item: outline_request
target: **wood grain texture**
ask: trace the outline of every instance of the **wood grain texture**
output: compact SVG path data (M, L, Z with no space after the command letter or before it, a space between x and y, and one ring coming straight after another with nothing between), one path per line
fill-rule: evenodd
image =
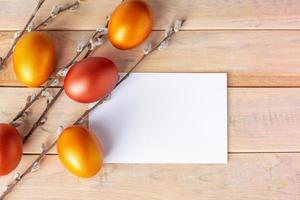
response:
M229 86L300 86L300 31L204 31L184 31L175 35L168 48L162 51L156 52L143 62L136 70L140 72L229 72ZM55 43L58 54L58 61L57 66L61 67L69 61L74 54L78 43L89 37L94 32L88 31L50 31L48 33ZM128 51L122 51L114 48L108 41L93 54L96 56L104 56L113 60L119 67L121 71L126 71L133 65L142 54L143 44L138 48ZM0 85L19 85L15 77L12 67L12 63L10 62L0 74ZM1 42L0 47L0 52L6 51L13 34L10 32L0 32L0 38ZM163 34L162 30L153 32L148 41L155 42L159 41Z
M282 154L234 154L229 156L229 164L225 165L132 165L106 164L99 175L91 179L78 179L65 170L56 156L48 156L43 162L40 171L30 175L23 180L8 197L7 200L20 200L18 199L43 200L57 199L64 200L95 200L101 199L162 200L179 199L200 200L204 199L211 200L219 199L228 200L236 199L251 200L255 199L266 200L296 200L300 199L300 154L286 153ZM35 156L24 156L18 171L22 171ZM0 178L0 188L3 188L6 182L11 178L13 174Z
M299 0L284 0L280 1L274 0L255 1L251 0L214 0L210 1L196 0L147 0L153 9L154 13L154 29L162 29L167 27L172 20L177 17L183 17L188 20L184 29L253 29L299 29L300 25L300 4ZM81 30L93 30L97 28L101 25L105 24L105 16L109 15L113 10L122 0L110 0L106 1L92 0L87 0L82 3L80 8L76 11L66 13L62 16L60 16L46 29ZM34 9L36 0L0 0L0 30L15 30L22 29L26 21ZM52 0L46 2L37 16L37 22L49 15L52 5L68 2L72 2L72 0Z
M300 152L300 113L300 88L265 88L229 88L229 152ZM44 126L39 128L29 140L25 146L24 153L39 153L41 143L51 142L56 136L56 130L61 125L65 127L71 125L74 121L87 107L86 105L75 103L63 95L56 103L48 116L48 121ZM0 93L4 98L0 98L0 118L2 122L9 122L22 106L24 105L26 97L32 93L34 89L12 88L0 88ZM32 110L34 111L31 117L26 124L29 126L33 119L37 118L44 107L43 99ZM50 153L56 153L55 149ZM98 134L101 139L101 133Z
M89 180L76 178L63 168L56 155L48 155L42 164L41 170L25 178L6 199L11 200L27 199L34 200L82 200L110 199L115 200L164 200L177 199L198 200L203 199L242 200L300 200L300 88L287 88L300 86L300 0L267 0L261 1L241 0L147 0L154 10L154 30L148 41L159 41L165 28L176 18L183 17L187 20L182 32L177 34L166 50L155 53L138 67L137 72L228 72L229 78L228 100L229 160L228 165L144 165L106 164L100 174ZM55 43L58 54L57 68L62 67L74 54L78 43L88 38L94 29L105 24L105 16L109 14L121 0L85 0L77 11L68 12L58 17L47 27L48 33ZM71 102L64 93L51 110L43 127L39 127L23 149L25 154L38 154L42 143L47 143L55 138L58 125L69 126L88 106ZM12 39L14 31L22 28L35 7L36 0L0 0L0 57L6 52ZM15 77L10 61L4 70L0 72L0 122L9 122L24 104L27 96L37 89L18 88L5 86L20 86ZM109 43L105 43L94 55L109 57L119 66L120 71L127 71L142 54L142 46L130 51L120 51L113 48ZM20 165L11 175L0 177L0 192L17 171L23 171L37 155L24 155ZM48 0L36 17L36 23L48 16L52 5L73 1L71 0ZM43 109L45 105L43 98L32 109L32 115L20 132L24 132ZM288 87L286 88L250 88L252 87ZM53 94L58 89L50 89ZM54 148L50 154L57 153Z
M228 126L229 130L229 150L232 152L278 152L295 151L299 152L300 142L300 134L299 130L300 126L300 101L299 88L232 88L228 90L229 94L228 104L229 114Z

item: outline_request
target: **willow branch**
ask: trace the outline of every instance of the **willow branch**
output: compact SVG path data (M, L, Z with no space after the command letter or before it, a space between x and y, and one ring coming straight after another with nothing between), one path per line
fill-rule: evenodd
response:
M0 56L0 71L3 67L3 66L12 53L13 49L17 42L23 35L26 31L28 27L31 23L32 21L35 17L37 13L45 1L46 0L39 0L39 1L34 11L25 25L21 32L14 40L7 53L4 58L1 58Z
M42 121L43 120L50 109L54 104L63 91L63 90L62 86L53 98L47 105L45 109L37 120L32 126L30 130L24 135L23 139L23 143L27 143L26 142L31 135L37 128L43 124Z
M75 9L80 5L79 1L76 1L71 4L66 5L57 10L57 13L52 13L45 19L36 26L35 26L34 30L36 30L43 26L47 25L51 20L59 15L64 12L70 10Z
M49 79L39 92L35 95L31 101L27 103L17 115L13 118L12 122L14 122L16 121L23 116L24 113L42 96L43 92L44 92L60 77L59 73L61 70L65 70L67 69L75 63L77 58L82 54L85 49L88 49L90 52L91 45L90 43L86 43L82 48L82 50L81 51L77 51L76 53L69 63L68 63L60 70L56 72L54 78ZM99 38L101 39L104 35L99 35L99 32L96 31L94 35L93 34L92 39Z
M119 80L114 89L115 89L124 82L143 60L150 55L155 51L160 49L161 48L166 48L161 46L170 39L176 33L172 27L172 31L167 34L156 46L143 54L143 55L131 69L126 73L124 77ZM109 96L109 95L99 101L93 106L89 109L84 112L76 121L73 125L77 125L81 123L85 118L91 112L98 106L104 103L106 98ZM185 22L183 21L181 21L181 25L180 26Z
M89 49L86 53L83 58L85 59L86 58L91 54L93 50ZM105 29L107 29L109 24L109 20L107 20L105 27ZM97 32L95 32L93 36L93 38L97 36Z
M22 174L18 174L12 182L6 186L6 190L4 191L0 197L0 200L3 200L12 190L25 176L32 172L33 167L38 163L40 163L43 158L44 158L48 151L43 150L41 153L33 162ZM49 150L55 146L56 145L56 141L55 143L53 143L47 148L51 148Z
M125 76L120 79L116 85L114 89L114 90L124 82L130 75L139 65L143 60L154 52L154 51L159 50L165 48L164 44L168 41L169 41L172 36L176 33L183 24L184 22L184 20L180 20L180 26L176 28L176 23L175 21L175 26L168 30L168 34L166 34L164 38L153 48L147 51L144 51L144 54L136 63L125 75ZM110 95L108 95L99 101L93 106L89 109L84 112L73 124L74 125L79 125L89 113L96 109L97 107L105 102L105 99ZM57 143L57 139L49 146L52 146ZM51 149L52 148L47 148L46 151L50 151Z
M46 1L44 0L39 0L37 7L36 7L34 12L19 35L15 38L6 55L2 60L0 57L0 70L2 69L4 64L7 62L8 58L12 55L14 47L18 41L24 34L31 25L34 18L44 2ZM76 9L80 4L78 0L76 0L74 3L65 5L63 6L55 6L51 9L56 8L58 9L53 11L51 11L49 16L47 17L41 22L36 26L31 29L34 30L38 30L41 26L45 26L53 19L62 13L69 10Z
M23 139L23 143L25 143L34 131L40 126L42 121L45 117L48 112L54 104L58 98L64 90L65 89L61 86L59 90L56 94L50 102L49 102L44 110L38 119L33 125L29 131L24 135ZM11 123L15 122L17 120L21 117L23 116L23 115L35 101L39 99L42 95L51 85L55 80L58 80L59 76L57 72L55 79L50 79L47 83L30 102L26 104L24 108L17 114ZM67 69L75 63L77 58L79 57L85 48L88 48L88 52L92 52L90 43L86 43L82 51L76 53L74 57L72 59L62 70ZM101 38L105 35L99 35L99 34L98 30L93 34L92 39L99 38Z

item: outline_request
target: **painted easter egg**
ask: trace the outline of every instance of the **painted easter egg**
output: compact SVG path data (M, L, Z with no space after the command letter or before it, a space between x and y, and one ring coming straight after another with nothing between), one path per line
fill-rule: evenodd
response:
M75 101L82 103L89 103L97 101L103 98L111 92L115 86L118 80L118 70L114 63L108 59L103 57L89 57L75 64L68 72L64 80L64 85L65 91L68 96Z
M67 170L68 170L77 176L86 178L91 177L97 174L100 170L102 166L103 160L103 156L102 149L100 143L94 134L88 129L84 127L80 126L73 126L63 130L58 139L57 148L58 155L60 160Z
M143 1L139 0L128 0L123 2L116 8L112 14L109 22L108 31L108 36L110 41L116 48L124 50L136 47L140 44L145 40L152 30L153 22L153 16L152 11L148 4Z
M20 38L15 47L13 53L13 64L15 73L17 78L20 82L26 86L31 87L37 87L44 83L49 78L52 73L55 66L55 50L53 42L50 39L45 33L37 31L33 31L25 34Z

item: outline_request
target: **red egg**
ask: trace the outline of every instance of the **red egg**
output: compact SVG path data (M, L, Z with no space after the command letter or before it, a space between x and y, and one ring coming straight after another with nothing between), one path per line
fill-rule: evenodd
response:
M89 57L75 64L68 72L64 80L64 88L67 95L73 100L82 103L89 103L97 101L103 98L111 92L117 83L118 79L118 72L117 68L114 63L110 60L106 58L102 57Z
M9 124L1 123L0 124L0 176L6 175L15 169L19 163L21 159L22 153L22 140L16 128Z

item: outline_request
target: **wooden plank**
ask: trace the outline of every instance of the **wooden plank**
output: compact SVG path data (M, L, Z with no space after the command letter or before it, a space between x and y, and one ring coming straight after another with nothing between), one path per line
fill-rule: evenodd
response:
M147 59L138 67L137 71L142 72L229 72L229 86L300 86L300 72L299 68L300 58L300 31L294 31L207 31L184 31L177 34L168 48L160 52L156 52ZM78 43L91 35L91 31L78 31L74 32L66 31L50 31L48 33L55 43L58 53L58 62L57 66L61 67L69 61L74 54ZM126 71L133 65L142 54L143 44L138 48L127 51L116 50L109 42L107 42L97 50L94 55L107 57L113 60L119 67L120 71ZM12 69L12 64L8 63L4 70L0 72L0 85L19 85ZM0 32L0 40L3 41L0 45L0 52L6 51L13 34L10 32ZM154 31L148 41L158 41L162 35L162 31Z
M300 88L229 88L229 152L291 152L300 151L300 136L299 132L300 128ZM40 127L28 141L24 149L24 153L40 153L40 144L51 142L56 136L56 131L59 125L67 127L88 107L85 105L73 102L63 95L57 102L49 114L47 123L42 127ZM9 122L22 106L25 102L26 97L31 94L34 89L10 88L0 88L0 92L3 98L0 99L0 118L2 122ZM42 99L32 110L36 111L31 115L32 119L37 118L43 107ZM55 149L50 152L55 153ZM99 135L101 139L101 133Z
M65 170L56 156L48 156L42 164L40 171L30 175L20 182L13 192L8 196L7 200L29 199L34 200L54 199L69 200L75 200L84 199L88 200L97 199L109 199L113 200L126 199L138 200L142 199L147 200L154 200L181 199L196 200L205 199L209 200L222 199L226 200L239 199L250 200L257 199L266 200L283 199L296 200L300 198L300 171L299 167L300 163L300 153L291 153L277 154L271 153L269 154L234 154L229 156L229 163L224 165L144 165L106 164L99 175L91 179L80 179L72 175ZM20 166L18 170L23 170L35 156L24 156ZM0 178L0 187L2 190L13 174Z
M229 111L229 118L228 122L229 126L229 151L234 152L272 152L299 151L300 143L300 134L299 130L300 126L300 101L299 88L233 88L229 90L229 103L228 107Z
M299 29L300 25L300 13L299 15L300 4L299 0L285 0L281 1L269 0L262 1L244 0L232 0L228 1L222 0L205 1L201 0L167 0L163 1L155 0L147 0L154 11L154 29L162 29L168 26L171 21L177 17L184 17L188 20L184 29ZM105 16L109 15L113 10L121 1L117 0L102 1L96 0L88 0L83 2L78 11L65 13L64 16L60 16L47 28L52 29L56 29L90 30L95 29L100 25L105 23ZM35 6L36 0L0 0L0 30L16 30L22 28L32 12ZM52 0L46 2L37 18L37 22L49 15L52 5L61 4L65 2L72 2L72 0Z

